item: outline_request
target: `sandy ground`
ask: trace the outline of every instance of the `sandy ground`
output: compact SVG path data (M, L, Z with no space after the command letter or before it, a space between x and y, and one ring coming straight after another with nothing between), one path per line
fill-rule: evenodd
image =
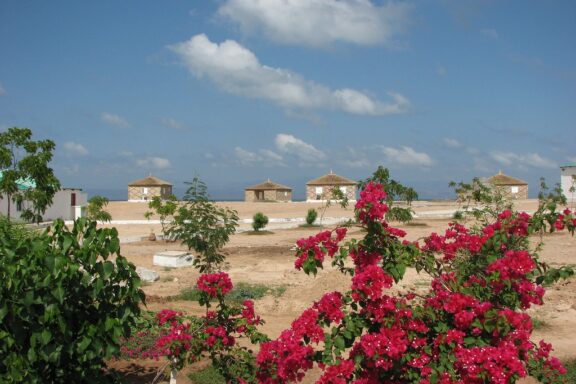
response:
M271 337L276 337L304 309L328 291L345 290L349 287L349 278L328 267L314 278L294 269L294 255L291 249L298 238L312 235L318 232L318 228L299 228L296 219L302 219L310 207L321 208L322 204L292 203L253 203L233 202L220 203L238 211L242 229L249 228L248 220L257 212L262 212L272 219L293 219L287 223L294 228L287 228L286 220L278 220L267 227L272 233L258 236L243 232L235 234L224 250L227 256L227 271L234 282L261 283L271 287L284 286L287 290L279 297L268 296L256 302L256 311L267 321L262 330ZM152 266L153 253L164 250L186 250L180 244L161 241L136 240L145 237L152 231L160 233L160 225L150 223L136 224L127 222L115 225L123 242L121 253L136 265L156 270L160 276L160 280L143 288L149 298L148 309L155 310L168 307L191 313L201 313L201 308L195 302L164 302L163 297L175 295L184 289L194 286L199 274L193 267L174 269ZM565 358L576 358L576 279L571 279L548 288L544 306L530 310L530 314L543 322L543 326L534 332L534 341L544 339L554 345L556 357ZM458 207L452 202L417 202L413 207L418 218L414 221L419 225L397 226L407 231L409 240L415 240L434 232L442 232L448 224L450 215ZM545 247L540 253L540 258L553 265L576 264L576 239L565 233L544 236ZM107 207L115 222L142 220L147 205L142 203L113 202ZM404 280L394 289L403 290L411 289L426 290L427 277L409 270ZM328 223L352 217L352 208L344 209L333 204L324 213L324 221ZM516 203L516 208L530 212L536 209L537 202L533 200L524 200ZM179 383L190 382L182 373L178 378ZM351 236L360 236L357 230L351 230ZM313 382L313 375L305 382Z

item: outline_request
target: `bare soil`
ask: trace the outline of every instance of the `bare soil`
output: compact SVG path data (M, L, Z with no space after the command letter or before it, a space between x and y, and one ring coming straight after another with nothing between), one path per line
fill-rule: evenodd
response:
M245 232L234 234L224 250L227 256L227 270L234 283L240 282L266 284L271 287L285 286L286 290L279 298L269 295L255 302L256 311L266 322L262 330L274 339L305 309L326 292L347 289L350 283L349 278L328 266L314 278L294 269L294 256L293 247L298 238L314 235L320 228L275 228L273 223L266 228L272 233L253 237ZM136 265L156 270L160 276L159 281L145 285L143 289L149 298L147 308L151 310L170 308L193 314L201 314L202 310L197 303L188 301L166 301L166 297L176 295L184 289L194 286L199 275L193 267L174 269L152 266L153 253L165 250L187 250L182 245L171 242L142 240L122 243L122 254ZM553 344L556 356L562 359L576 358L576 279L572 278L548 288L544 306L531 309L529 313L543 324L534 333L534 342L543 339ZM449 222L450 212L457 208L453 202L418 202L414 207L418 217L412 225L395 225L406 230L408 240L415 240L434 232L443 232ZM235 203L222 203L238 211L241 219L248 219L260 211L272 218L293 218L304 217L308 208L322 206L303 203ZM544 236L545 246L539 255L542 260L555 266L569 264L576 265L576 239L565 232ZM111 366L123 372L135 382L150 382L155 375L155 371L163 362L134 361L114 362ZM114 220L142 220L147 205L141 203L113 202L108 206ZM147 236L151 230L159 235L161 226L154 224L116 224L120 237L126 240ZM404 280L394 289L399 290L415 289L425 291L429 280L425 275L420 275L409 269ZM352 208L344 209L333 205L324 212L324 218L341 218L353 216ZM516 208L531 211L536 208L536 201L526 200L516 203ZM178 374L178 383L191 383L187 376L189 369ZM362 236L357 229L350 232L352 236ZM311 383L316 375L312 374L306 381ZM535 244L541 239L534 238ZM526 379L525 384L533 382Z

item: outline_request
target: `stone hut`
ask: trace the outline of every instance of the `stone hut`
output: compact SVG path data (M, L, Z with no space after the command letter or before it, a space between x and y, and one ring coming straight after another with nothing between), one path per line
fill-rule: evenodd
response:
M487 183L498 189L502 192L503 197L507 198L516 199L528 199L528 183L524 181L504 174L500 171L499 173L487 179Z
M268 179L268 181L245 188L245 201L248 202L271 201L275 201L288 202L292 200L292 189L287 186L273 182Z
M154 197L159 195L161 199L168 199L172 193L172 184L166 181L160 179L151 175L142 179L131 182L128 186L128 201L145 201L150 200Z
M351 201L356 201L356 182L347 178L337 175L330 171L330 173L315 179L311 180L306 183L306 202L322 202L330 199L334 199L332 192L336 187Z

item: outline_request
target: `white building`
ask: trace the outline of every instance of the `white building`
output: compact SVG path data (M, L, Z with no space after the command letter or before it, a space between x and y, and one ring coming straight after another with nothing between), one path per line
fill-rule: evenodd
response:
M569 204L576 202L576 192L570 189L576 189L576 163L572 163L570 164L560 166L561 172L561 186L563 193L566 197Z
M87 193L83 192L82 189L72 188L63 188L54 194L53 202L42 216L44 221L51 221L59 218L65 220L74 220L82 216L84 207L87 205ZM20 219L20 214L22 210L18 210L18 208L14 202L11 202L10 207L10 216L16 219ZM0 214L7 216L8 212L8 202L5 197L0 199ZM24 202L24 208L29 207L30 202Z

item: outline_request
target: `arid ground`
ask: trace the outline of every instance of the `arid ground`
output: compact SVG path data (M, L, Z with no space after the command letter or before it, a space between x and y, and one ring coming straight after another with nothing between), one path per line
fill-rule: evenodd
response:
M271 288L282 287L286 289L281 296L269 295L255 302L256 312L265 319L264 332L273 338L289 326L293 319L326 291L345 290L349 287L349 278L328 267L314 278L294 269L294 253L291 249L299 238L315 234L320 228L302 228L297 226L302 222L307 210L313 207L321 210L322 204L292 203L254 203L232 202L223 204L238 211L241 222L239 230L224 249L227 259L226 269L234 283L241 282L264 284ZM111 225L116 227L122 240L122 254L137 266L153 269L159 273L161 280L143 286L148 299L148 309L155 310L170 308L194 314L202 311L197 303L188 301L165 301L166 297L176 295L184 289L194 286L199 275L193 267L175 269L153 266L153 256L157 251L172 250L187 250L180 244L161 240L153 241L144 240L152 231L157 235L161 233L160 225L155 221L146 222L144 212L148 209L144 203L113 202L107 207L114 221ZM542 339L552 343L559 358L576 358L576 279L572 278L548 288L544 305L530 310L530 314L539 320L539 327L534 333L534 341ZM443 232L457 206L451 202L416 202L413 207L417 217L411 225L394 225L406 230L408 240L415 240L434 232ZM565 232L544 236L545 247L539 254L542 260L554 266L568 264L576 265L576 239ZM150 382L160 362L131 361L112 364L117 368L133 374L134 382ZM403 281L394 290L427 290L429 278L410 270ZM344 209L333 204L323 212L323 222L327 228L336 222L353 216L352 208ZM263 235L253 235L249 231L251 225L247 222L257 212L264 212L272 221L266 228L270 233ZM515 204L516 209L530 212L536 209L537 202L533 200L523 200ZM186 374L192 367L180 373L177 383L191 383ZM313 371L305 382L313 382L315 377ZM360 236L356 228L348 232L353 236Z

